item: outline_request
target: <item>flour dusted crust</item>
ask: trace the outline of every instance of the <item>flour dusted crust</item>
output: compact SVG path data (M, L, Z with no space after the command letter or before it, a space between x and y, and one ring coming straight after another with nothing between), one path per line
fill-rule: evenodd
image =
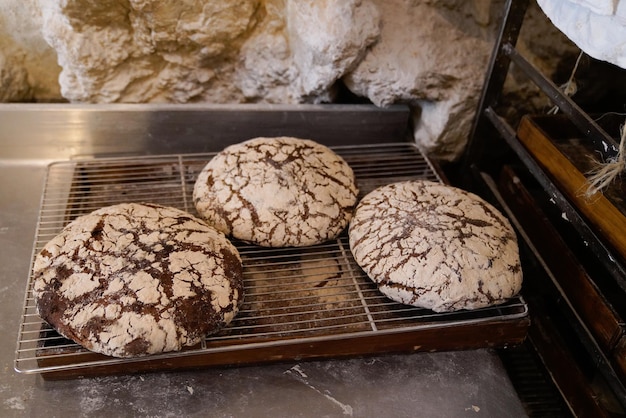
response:
M128 203L106 207L75 219L44 247L35 260L33 271L33 294L39 315L62 335L93 351L117 357L131 357L178 350L199 343L203 336L217 331L233 319L243 298L242 264L238 252L224 235L200 220L178 209L149 204Z
M330 149L311 140L286 137L265 138L261 137L230 146L211 159L199 175L195 184L193 198L197 211L207 222L223 232L241 240L263 246L274 247L304 246L317 244L338 236L348 224L357 200L358 191L353 171L344 160Z
M357 207L349 229L350 247L356 261L387 297L398 302L440 312L479 308L499 304L516 295L521 290L522 276L516 235L509 222L499 211L476 195L453 187L428 181L417 180L396 183L378 188L363 198Z

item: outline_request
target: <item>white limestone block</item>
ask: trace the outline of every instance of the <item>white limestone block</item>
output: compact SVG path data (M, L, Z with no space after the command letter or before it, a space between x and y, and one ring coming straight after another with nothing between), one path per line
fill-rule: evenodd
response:
M446 160L454 160L459 156L467 139L484 80L487 63L492 45L478 37L469 35L449 21L439 8L426 3L420 3L404 0L376 0L382 17L382 28L380 41L375 44L356 68L345 76L344 80L349 89L358 95L367 97L376 105L385 106L395 103L408 103L415 107L414 118L414 137L419 146L429 153Z
M348 70L361 61L370 45L377 40L380 33L379 26L379 15L377 7L368 0L301 0L287 2L286 12L288 33L294 64L298 70L298 88L303 96L317 96L323 93Z
M363 58L371 44L377 41L380 33L378 10L370 0L308 0L294 2L266 1L267 16L250 39L243 45L237 75L237 82L246 98L251 101L265 101L273 103L319 103L332 101L334 83Z
M148 0L108 0L95 3L87 0L45 0L40 3L42 8L44 37L57 52L62 68L60 82L63 96L71 101L88 102L182 102L205 100L204 95L214 83L219 84L215 62L232 55L237 43L256 23L259 0L230 0L218 2L197 0L184 2ZM232 100L233 91L227 91L225 96Z
M331 90L336 80L364 56L368 46L377 39L379 33L377 8L368 0L339 0L284 2L279 0L232 0L217 2L206 0L191 0L187 2L147 0L108 0L95 3L88 0L45 0L41 2L44 36L57 52L62 69L60 80L63 96L74 102L231 102L260 101L287 103L331 101Z

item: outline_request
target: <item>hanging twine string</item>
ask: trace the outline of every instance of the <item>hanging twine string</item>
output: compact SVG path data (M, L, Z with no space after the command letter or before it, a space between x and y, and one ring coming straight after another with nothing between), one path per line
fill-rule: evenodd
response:
M589 199L597 193L602 193L622 172L626 171L626 128L623 124L620 129L620 141L617 155L609 159L605 162L598 162L594 161L595 165L587 174L587 188L584 194L585 198ZM567 82L560 86L560 88L566 96L571 97L579 90L575 79L575 75L581 60L584 54L582 49L578 56L571 74ZM556 105L547 112L550 116L558 113L560 109Z
M588 176L587 180L588 186L584 195L586 198L590 198L598 192L603 192L605 188L609 186L612 182L626 170L626 130L625 125L622 125L620 129L620 141L617 155L609 159L604 163L596 162L596 166L587 173Z
M577 93L577 84L574 77L577 70L580 62L583 55L583 51L581 50L578 56L571 74L568 80L564 84L560 86L560 88L566 96L570 97ZM555 115L559 112L559 107L555 105L547 113L550 115Z

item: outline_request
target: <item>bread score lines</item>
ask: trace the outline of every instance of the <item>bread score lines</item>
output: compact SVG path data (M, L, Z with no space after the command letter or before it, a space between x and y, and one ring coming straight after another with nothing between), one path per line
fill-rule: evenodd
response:
M311 140L288 137L259 137L227 147L208 162L197 178L194 188L193 199L199 215L209 223L226 234L247 242L268 247L297 247L317 244L337 237L347 226L357 201L358 191L354 174L347 162L329 148Z
M397 302L441 312L480 308L500 304L514 296L521 290L522 275L516 234L508 220L494 207L476 195L457 188L425 180L416 180L390 184L379 188L366 195L358 205L349 228L349 242L355 260L386 296Z
M93 351L116 357L132 357L178 350L199 343L204 336L217 331L230 322L236 314L243 299L242 263L237 250L222 233L184 211L151 204L126 203L103 208L73 220L40 251L34 262L32 291L39 315L62 335Z

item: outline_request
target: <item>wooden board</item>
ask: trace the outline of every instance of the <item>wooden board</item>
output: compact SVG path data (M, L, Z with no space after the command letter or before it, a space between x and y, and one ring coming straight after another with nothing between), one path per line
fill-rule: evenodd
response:
M520 344L525 340L531 319L525 317L512 320L495 320L463 326L456 325L450 326L445 324L383 335L377 334L358 334L339 336L333 339L293 339L272 344L248 344L238 347L233 345L224 350L200 355L154 357L150 357L130 363L109 363L106 356L95 353L79 353L90 363L88 367L81 367L79 362L75 363L75 367L46 372L42 376L47 379L64 379L91 376L121 374L158 371L186 370L214 366L234 366L320 359L346 358L378 354L424 352L472 349L492 347L499 348ZM67 366L67 352L61 357L39 357L41 367ZM103 360L103 364L98 365L97 360Z
M505 167L502 171L499 183L499 190L535 247L536 251L541 255L546 266L551 272L559 289L585 326L591 333L602 350L610 357L615 349L618 342L624 335L624 321L611 307L609 303L594 283L589 274L581 265L557 231L540 209L538 205L511 168Z
M551 272L552 280L539 281L535 276L531 277L531 290L528 301L532 314L532 324L529 330L529 339L537 350L570 407L577 416L609 417L613 415L602 406L594 389L593 374L572 354L574 350L570 343L562 336L554 316L560 301L564 301L576 313L584 328L587 329L622 381L626 375L626 339L624 322L610 306L547 217L541 210L540 206L513 170L505 166L502 170L498 185L499 191L543 261L544 266Z
M517 133L520 140L537 161L553 179L560 189L588 220L600 237L613 248L621 259L626 261L626 205L624 201L626 194L626 188L622 181L618 179L605 193L597 193L590 197L585 197L585 192L588 188L588 181L585 173L593 167L594 161L599 162L598 157L587 141L570 126L565 125L565 121L560 118L556 124L554 118L536 118L525 116L520 123Z

